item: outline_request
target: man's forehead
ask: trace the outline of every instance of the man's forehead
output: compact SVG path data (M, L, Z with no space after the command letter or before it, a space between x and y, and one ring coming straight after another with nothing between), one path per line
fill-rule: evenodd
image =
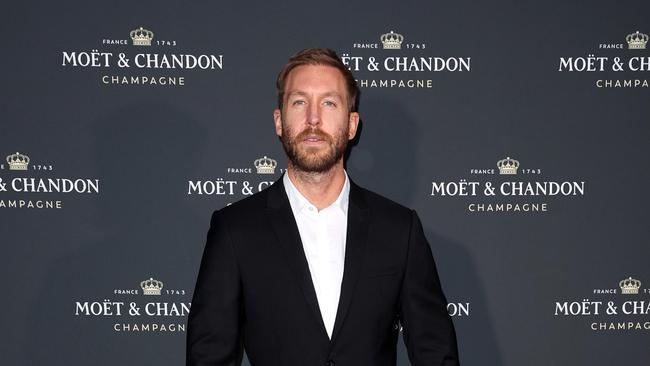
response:
M285 85L285 95L287 96L311 93L325 94L340 97L346 93L345 79L339 70L333 66L325 65L300 65L291 70L287 77L287 81Z

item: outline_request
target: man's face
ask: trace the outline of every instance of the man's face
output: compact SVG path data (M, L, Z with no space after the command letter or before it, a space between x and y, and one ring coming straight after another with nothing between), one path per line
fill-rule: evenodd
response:
M331 66L315 65L304 65L294 68L289 74L285 83L285 91L282 111L275 109L274 114L276 133L281 139L285 151L294 167L305 172L324 172L329 170L337 163L341 162L347 146L347 142L355 136L359 118L357 112L349 113L348 96L344 77L339 70Z

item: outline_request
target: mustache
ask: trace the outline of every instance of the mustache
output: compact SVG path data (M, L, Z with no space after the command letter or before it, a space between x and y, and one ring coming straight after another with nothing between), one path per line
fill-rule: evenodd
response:
M308 138L313 138L315 137L319 139L327 141L331 141L332 140L330 136L328 134L317 128L313 129L310 129L303 131L296 136L296 140L302 140Z

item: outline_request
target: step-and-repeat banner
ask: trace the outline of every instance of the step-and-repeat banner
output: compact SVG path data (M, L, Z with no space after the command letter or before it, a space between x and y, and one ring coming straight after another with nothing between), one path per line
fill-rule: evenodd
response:
M211 212L266 188L284 173L287 161L274 131L275 77L286 60L301 48L318 47L334 48L353 72L361 90L361 135L346 164L353 181L418 211L437 262L458 337L461 360L465 365L642 365L650 364L650 249L648 215L650 173L650 45L650 5L642 2L540 2L535 5L513 1L487 2L285 2L78 2L7 3L2 9L0 133L1 351L2 365L183 365L187 317ZM398 365L408 365L405 347L399 342Z

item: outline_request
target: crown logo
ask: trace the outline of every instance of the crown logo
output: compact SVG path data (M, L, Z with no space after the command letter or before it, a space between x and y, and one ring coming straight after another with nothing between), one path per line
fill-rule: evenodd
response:
M383 34L381 35L380 39L383 45L383 49L401 49L401 45L404 39L404 38L401 34L395 33L392 29L389 33Z
M505 159L500 160L497 162L497 166L499 170L499 174L506 175L515 175L517 174L517 170L519 166L519 161L508 157Z
M634 279L631 277L627 278L629 279L625 279L619 282L619 285L621 289L621 293L624 294L637 294L639 293L639 289L641 286L641 282L638 280Z
M161 291L163 287L163 282L151 278L149 279L141 282L140 285L143 291L143 295L161 295Z
M277 161L266 156L262 158L256 159L254 162L258 174L274 174L276 166L277 166Z
M133 42L133 46L151 46L151 42L154 36L153 32L143 28L142 26L138 29L130 31L130 36Z
M28 165L31 159L26 155L21 154L17 151L15 154L7 155L6 160L9 165L9 170L28 170Z
M638 31L635 32L626 36L626 40L628 44L628 49L646 49L646 45L650 37L646 34L641 33Z

